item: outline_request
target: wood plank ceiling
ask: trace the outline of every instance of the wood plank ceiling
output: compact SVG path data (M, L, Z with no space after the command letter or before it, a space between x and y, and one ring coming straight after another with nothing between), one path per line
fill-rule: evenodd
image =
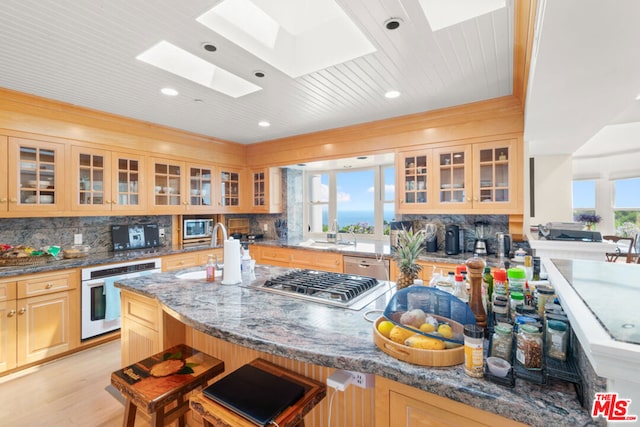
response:
M294 79L279 71L194 20L216 4L217 0L156 0L152 2L137 0L3 0L0 14L0 86L81 106L241 143L252 143L472 102L512 94L514 13L512 0L507 2L507 7L455 25L433 32L417 0L335 0L376 47L377 52ZM163 39L264 88L260 91L235 99L137 61L135 56ZM392 16L403 20L400 28L389 32L383 23ZM176 88L181 94L173 98L162 96L158 90L166 85ZM402 97L390 100L383 96L388 89L400 90ZM205 41L218 47L217 52L207 52L201 47ZM256 124L261 120L271 121L271 128L261 128ZM267 76L261 79L254 76L256 70L263 70Z

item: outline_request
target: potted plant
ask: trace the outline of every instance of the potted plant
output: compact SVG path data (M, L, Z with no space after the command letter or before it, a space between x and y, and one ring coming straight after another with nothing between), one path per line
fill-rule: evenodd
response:
M575 219L579 222L581 222L585 224L587 230L591 230L593 229L595 224L599 223L601 221L601 217L599 215L595 214L581 214Z
M393 259L396 263L400 272L396 282L397 289L401 289L411 285L417 277L422 268L417 262L418 257L422 251L425 238L424 229L414 233L412 229L407 230L403 228L398 234L397 245L393 254Z

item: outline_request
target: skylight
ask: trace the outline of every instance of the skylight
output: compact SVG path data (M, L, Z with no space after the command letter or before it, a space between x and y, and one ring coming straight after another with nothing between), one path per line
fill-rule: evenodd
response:
M235 98L237 98L262 89L260 87L208 62L166 41L161 41L146 51L137 56L137 59L209 88Z
M339 6L332 0L301 1L297 0L224 0L197 18L197 21L290 76L294 78L357 58L370 53L375 52L375 48Z
M506 6L506 0L419 0L420 5L430 25L432 31L436 31L497 10Z

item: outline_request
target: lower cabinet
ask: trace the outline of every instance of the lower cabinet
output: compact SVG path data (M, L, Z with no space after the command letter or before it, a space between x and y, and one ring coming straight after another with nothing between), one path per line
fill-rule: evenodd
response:
M257 263L284 267L310 269L343 273L343 259L342 254L332 252L298 249L275 247L261 246L253 245L251 248L251 254Z
M489 412L483 411L446 398L377 376L375 390L375 411L376 427L422 427L445 426L521 426L525 425Z
M22 276L0 282L0 292L3 296L0 300L0 312L2 316L0 323L0 372L36 362L67 352L79 346L80 336L80 300L78 288L79 274L77 270L65 270L65 272Z
M223 248L214 248L206 250L189 252L173 255L169 255L162 257L162 271L171 271L205 265L208 259L208 255L217 255L219 263L223 261Z

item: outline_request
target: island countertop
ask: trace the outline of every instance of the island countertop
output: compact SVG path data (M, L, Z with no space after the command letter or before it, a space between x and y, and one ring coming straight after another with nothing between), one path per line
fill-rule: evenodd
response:
M586 410L581 407L571 384L559 382L541 386L518 380L515 388L511 389L480 379L471 378L464 373L462 365L438 368L419 366L400 361L379 350L374 343L372 320L379 316L395 290L392 284L388 283L389 291L360 311L334 307L262 291L255 288L271 276L284 273L289 269L257 265L254 277L244 276L242 285L221 285L219 278L214 281L178 279L175 272L161 273L117 282L116 287L158 300L165 311L188 326L214 337L263 352L318 365L374 374L533 426L560 425L588 425L593 422ZM177 273L195 271L199 268L190 268Z

